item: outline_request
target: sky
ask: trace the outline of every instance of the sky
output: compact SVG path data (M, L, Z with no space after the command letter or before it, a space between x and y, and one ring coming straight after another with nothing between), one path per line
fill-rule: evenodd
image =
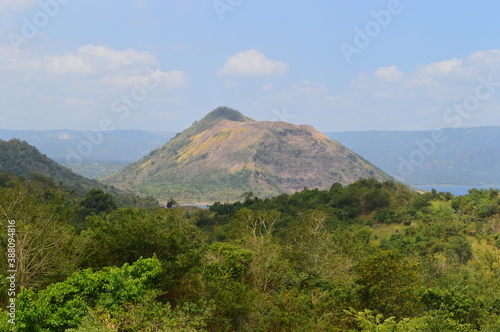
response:
M500 2L493 0L476 1L462 0L366 0L360 1L334 0L62 0L0 0L0 128L23 130L73 129L84 130L141 129L145 130L180 132L218 106L229 106L256 120L309 124L324 132L374 130L428 130L446 127L500 126Z

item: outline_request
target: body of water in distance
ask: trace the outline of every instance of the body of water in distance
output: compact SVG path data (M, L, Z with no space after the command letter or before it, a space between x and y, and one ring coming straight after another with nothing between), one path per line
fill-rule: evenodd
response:
M436 189L436 191L441 192L449 192L455 196L462 196L467 195L469 190L474 188L479 189L488 189L492 188L496 189L500 189L500 186L496 185L479 185L475 186L471 185L466 186L460 185L433 185L435 186L429 185L413 185L414 188L423 190L427 191L431 191L432 189Z

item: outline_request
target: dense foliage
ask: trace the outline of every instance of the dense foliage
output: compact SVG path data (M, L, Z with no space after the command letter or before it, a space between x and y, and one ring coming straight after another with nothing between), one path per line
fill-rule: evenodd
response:
M93 189L103 191L112 195L118 206L122 207L131 205L135 206L150 207L158 205L158 201L151 196L139 196L119 189L113 186L109 186L93 180L84 177L73 172L68 168L62 166L41 153L37 148L17 139L13 139L9 141L4 141L0 139L0 173L6 173L20 177L34 180L40 182L55 182L66 189L79 195L82 195Z
M500 331L500 198L498 190L471 190L468 196L455 197L448 193L417 193L396 182L380 183L373 179L361 180L348 186L333 184L329 190L305 189L292 195L283 194L269 199L260 199L247 191L237 203L217 203L206 209L179 207L135 206L97 189L79 195L44 177L25 179L2 173L0 177L1 251L7 253L7 220L16 220L17 288L15 325L9 323L5 308L9 302L7 275L1 275L0 300L4 309L0 321L0 330L37 331L428 331ZM7 260L0 260L1 271L7 271Z
M103 185L95 181L83 177L74 173L69 169L58 164L41 153L34 147L23 141L17 139L13 139L9 141L0 140L0 173L11 173L18 176L30 177L33 173L42 174L52 178L59 183L62 183L67 188L81 194L93 186L98 187L104 187Z

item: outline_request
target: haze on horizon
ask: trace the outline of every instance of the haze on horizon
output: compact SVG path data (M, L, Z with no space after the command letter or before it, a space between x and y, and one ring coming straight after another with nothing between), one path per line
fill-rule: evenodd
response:
M140 0L121 1L35 0L10 1L0 3L0 127L6 129L98 129L103 128L181 131L218 106L229 106L256 120L278 120L311 125L324 132L363 130L421 130L445 127L467 127L500 124L500 42L498 14L500 3L490 0L479 3L462 0L441 2L400 0L352 2L340 1L302 1L186 0L164 1Z

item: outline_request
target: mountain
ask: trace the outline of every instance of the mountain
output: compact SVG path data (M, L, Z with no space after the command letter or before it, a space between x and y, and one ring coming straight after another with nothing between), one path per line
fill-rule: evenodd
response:
M500 127L472 127L470 128L444 128L440 130L440 136L438 140L433 139L433 131L374 131L326 133L327 136L340 142L350 149L364 157L374 164L403 182L412 185L500 185L500 177Z
M7 140L15 138L25 141L34 146L41 152L53 160L88 178L95 179L106 176L124 168L128 164L136 161L174 136L172 132L151 132L140 130L117 130L104 132L92 131L82 131L65 129L51 130L14 130L0 129L0 139ZM77 153L79 145L91 146L91 150L84 153ZM99 140L93 140L97 137L103 137Z
M172 197L183 202L212 202L238 199L245 192L252 191L256 196L267 197L282 193L292 193L305 187L326 189L336 182L348 184L361 178L374 177L378 179L389 179L389 176L337 142L330 139L309 125L295 125L283 122L256 121L232 109L225 107L219 107L159 148L153 151L147 156L118 172L103 179L104 182L119 187L153 195L160 200L167 200Z
M136 161L152 150L162 145L166 139L169 139L175 135L169 132L151 132L140 130L118 130L102 132L96 131L84 131L64 129L50 130L14 130L0 129L0 139L7 140L15 138L25 141L36 147L50 158L60 163L72 162L76 161L72 154L68 151L78 151L78 143L87 141L92 144L91 152L86 154L80 154L80 158L79 162L92 163L130 163ZM99 133L103 136L101 140L93 141L92 136L97 137Z
M41 174L62 183L66 188L74 190L79 193L84 193L92 188L104 189L106 186L96 181L88 179L73 172L69 169L60 165L43 154L36 148L23 141L17 139L13 139L8 141L0 140L0 173L11 173L17 176L23 176L28 177L35 173Z
M500 169L500 127L476 127L472 128L442 128L445 141L437 144L434 152L425 155L422 165L411 165L414 169L410 173L407 168L397 169L405 163L402 159L410 163L411 152L420 150L418 143L432 139L432 131L371 131L349 132L330 132L324 133L330 138L337 141L396 178L411 185L465 185L469 186L486 185L500 185L500 173L496 170ZM161 146L175 134L167 132L149 132L141 130L119 130L103 133L103 140L98 145L94 145L90 154L82 156L82 162L76 162L72 159L67 164L68 149L76 150L79 143L88 140L88 132L64 129L52 130L14 130L0 129L0 139L7 140L17 138L35 146L41 153L87 178L97 179L114 173L124 168L129 164L138 160L151 151ZM207 119L205 125L213 124L222 114L212 114L212 119ZM241 114L232 115L241 118Z

